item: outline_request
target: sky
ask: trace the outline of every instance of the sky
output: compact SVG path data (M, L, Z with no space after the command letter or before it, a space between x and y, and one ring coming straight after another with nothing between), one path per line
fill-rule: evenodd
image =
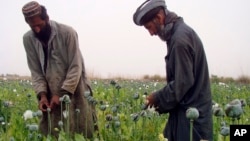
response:
M145 0L47 0L36 0L41 4L45 6L51 20L69 25L77 31L79 39L80 48L83 55L86 69L89 75L93 75L101 77L112 77L116 76L129 77L140 77L144 75L158 75L165 76L165 64L164 57L167 53L166 43L162 42L157 36L151 36L144 27L136 26L133 22L132 18L136 8ZM169 10L184 18L184 21L195 30L202 40L208 61L210 75L216 75L222 77L231 77L236 78L243 75L250 77L250 0L165 0ZM22 40L23 34L30 29L24 20L21 9L30 0L0 0L0 12L2 16L0 30L0 54L0 74L7 74L30 75Z

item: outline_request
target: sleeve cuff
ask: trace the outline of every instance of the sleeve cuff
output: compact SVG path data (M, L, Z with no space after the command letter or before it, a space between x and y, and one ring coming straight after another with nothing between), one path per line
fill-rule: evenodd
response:
M62 89L60 91L60 95L63 96L63 95L67 95L72 94L66 90Z
M47 93L44 91L40 92L37 94L37 99L40 100L41 99L41 95L43 95L43 94L47 96Z

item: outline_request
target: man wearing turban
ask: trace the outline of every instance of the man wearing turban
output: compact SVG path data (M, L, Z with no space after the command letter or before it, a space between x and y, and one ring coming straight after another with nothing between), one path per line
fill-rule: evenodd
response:
M190 137L190 124L189 120L186 116L186 110L191 107L198 109L199 113L199 117L194 121L193 132L193 141L207 140L211 141L213 140L212 107L212 103L208 67L206 57L202 42L194 30L184 22L183 18L168 10L164 0L148 0L139 6L133 16L133 20L136 25L143 26L148 30L150 34L159 36L162 41L166 42L168 54L165 57L166 66L167 84L161 89L151 94L147 97L147 105L156 107L156 110L160 113L169 113L168 121L164 130L164 137L171 141L187 141Z

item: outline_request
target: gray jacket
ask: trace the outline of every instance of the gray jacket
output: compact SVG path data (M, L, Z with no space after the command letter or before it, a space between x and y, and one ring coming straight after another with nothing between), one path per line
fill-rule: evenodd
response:
M23 41L27 56L28 65L31 72L32 77L33 81L33 85L36 93L43 92L41 91L47 92L47 86L49 86L52 94L60 94L59 90L63 89L73 94L75 91L79 81L82 76L85 77L85 71L83 59L80 51L78 42L77 33L70 27L50 20L50 24L52 28L51 36L49 40L48 47L48 55L46 73L46 75L44 71L44 61L45 55L44 57L43 47L40 41L33 35L33 31L29 31L23 36Z
M35 92L38 94L41 92L47 92L47 97L50 101L51 95L57 95L62 96L66 93L61 92L68 92L71 99L70 110L72 114L70 116L72 117L70 123L71 131L80 131L88 134L85 136L91 137L93 133L94 120L96 120L95 109L87 100L84 96L84 92L90 89L90 86L87 85L87 81L85 71L83 59L79 46L78 39L76 31L72 28L66 25L58 23L54 21L50 21L49 23L51 27L51 35L48 43L47 66L48 67L44 68L44 60L45 56L41 42L34 36L33 31L28 31L23 37L23 42L26 52L28 65L31 72L32 80ZM59 122L61 113L60 107L57 107L58 109L51 113L52 127L53 130L56 126L60 130L57 123ZM47 134L48 125L47 116L45 112L40 125L41 133ZM81 121L76 121L76 109L80 109L79 120ZM44 69L46 69L46 74L44 70Z

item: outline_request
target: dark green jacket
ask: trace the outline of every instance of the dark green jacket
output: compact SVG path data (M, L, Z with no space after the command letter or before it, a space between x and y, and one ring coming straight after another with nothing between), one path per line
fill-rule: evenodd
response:
M171 31L171 35L167 39L167 44L168 52L165 58L166 63L167 85L160 90L154 93L155 98L158 103L160 113L169 113L169 117L168 122L164 131L164 136L170 141L182 141L189 140L189 129L190 125L189 121L186 117L186 110L190 107L194 107L198 109L200 117L194 121L194 141L199 141L202 139L212 141L212 104L210 86L208 67L206 57L204 50L203 45L200 39L193 29L185 24L182 18L179 18L175 23Z

